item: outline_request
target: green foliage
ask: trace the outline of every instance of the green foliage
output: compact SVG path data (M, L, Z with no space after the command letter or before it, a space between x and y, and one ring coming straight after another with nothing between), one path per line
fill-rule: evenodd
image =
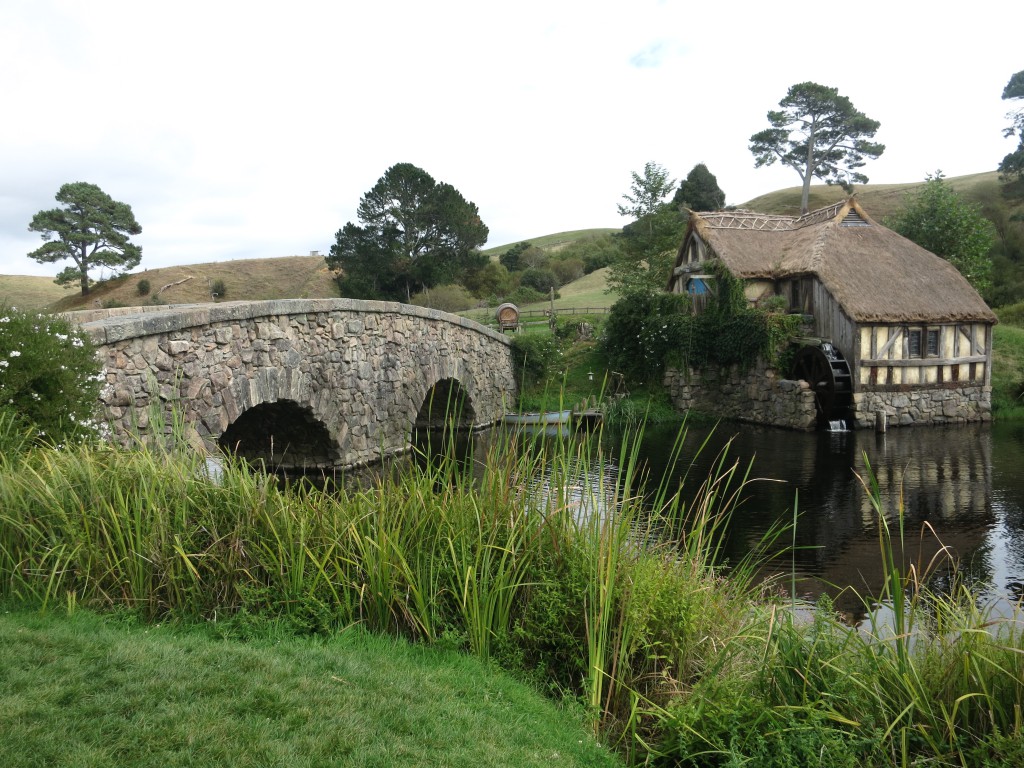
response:
M508 294L507 300L519 306L545 301L549 299L549 294L543 293L532 287L525 285L521 285ZM559 298L559 293L555 291L555 298Z
M63 184L55 198L63 207L41 211L35 214L28 230L41 233L45 245L27 255L40 263L54 263L70 259L75 264L65 268L54 281L60 285L79 282L83 296L89 293L90 284L89 271L103 266L126 272L138 265L141 259L141 248L130 242L129 235L139 235L142 230L129 205L114 200L96 185L84 182Z
M904 210L885 220L885 224L900 234L953 264L977 291L984 294L991 288L991 261L989 253L995 240L994 226L981 214L979 206L966 202L953 189L946 185L941 170L927 176L925 186L907 196Z
M474 295L479 298L485 298L491 296L502 296L509 292L512 282L507 269L499 263L488 261L478 269L468 269L461 280L462 285Z
M1013 305L1001 307L997 312L997 314L1001 323L1024 328L1024 300Z
M668 179L668 171L656 163L648 162L645 166L643 177L633 171L631 192L623 195L630 205L618 205L620 215L633 217L633 221L624 227L620 237L620 252L612 263L608 280L608 288L622 294L638 292L653 293L662 291L668 280L671 266L685 227L685 220L676 207L664 200L674 189L676 181Z
M212 281L210 285L211 292L211 296L216 299L225 297L227 292L225 281L219 278Z
M871 141L881 124L854 108L849 98L839 95L837 89L809 82L792 85L780 104L781 110L767 112L771 127L751 136L749 148L755 158L755 167L771 165L777 161L796 170L802 181L801 213L807 213L811 178L819 178L827 184L839 184L850 193L853 183L867 184L868 178L856 170L864 165L867 159L876 159L884 152L885 146Z
M635 172L631 173L632 181L630 191L622 196L629 205L618 204L618 212L622 216L638 220L655 213L663 207L665 198L672 192L676 184L675 180L669 179L668 170L654 162L646 162L643 176Z
M524 387L544 382L548 377L555 363L560 361L563 353L561 340L552 334L546 333L525 333L515 335L512 340L513 357L517 370L521 372Z
M455 282L467 269L480 269L488 260L476 249L487 241L488 229L480 219L477 205L466 200L452 185L436 181L425 171L408 163L401 163L391 167L361 199L357 211L360 225L349 222L339 231L326 259L328 265L343 271L338 283L343 295L359 298L409 299L413 292L440 284Z
M303 486L288 488L229 461L214 484L196 454L90 445L3 453L0 465L0 600L48 610L2 617L0 695L37 715L28 728L16 717L5 731L5 747L17 738L15 754L64 760L51 732L93 733L92 753L105 748L115 719L144 717L152 733L168 701L175 702L165 728L196 720L175 714L200 692L211 709L210 731L260 722L249 738L285 739L297 727L309 744L350 732L319 714L355 706L334 696L358 687L358 706L381 707L371 720L394 717L396 690L415 693L418 673L402 665L411 645L350 630L357 623L369 632L405 636L447 647L465 642L475 655L523 667L533 682L585 702L592 724L605 741L623 744L635 764L695 766L1014 765L1022 757L1020 713L1024 707L1024 637L1017 617L993 618L967 591L928 592L928 574L900 568L871 477L868 493L878 517L886 593L862 599L868 624L847 628L824 603L814 612L766 601L737 566L725 578L716 565L725 523L745 484L724 454L696 498L642 484L634 441L627 439L617 457L604 455L601 438L530 442L519 435L470 474L451 463L380 476L376 482L327 494ZM113 608L159 619L202 619L217 642L191 642L184 653L160 643L169 627L135 631L129 644L101 628L78 632L82 653L68 653L67 626L48 624L56 605ZM385 652L369 662L347 644L358 638L378 644ZM670 464L682 460L683 431L665 451ZM523 711L502 688L500 714ZM474 753L465 764L501 762ZM381 755L394 756L392 727ZM423 763L445 763L447 746ZM238 755L219 754L210 763L237 762ZM404 725L416 695L400 705ZM293 691L318 705L305 711ZM430 730L430 745L452 734ZM436 710L420 713L429 731ZM206 678L211 662L219 662L215 681ZM481 685L478 661L468 676ZM126 692L126 679L147 689ZM367 674L386 678L373 687ZM309 631L324 637L295 640ZM508 744L494 748L506 760Z
M1006 155L999 165L1000 178L1005 181L1024 181L1024 108L1018 108L1007 113L1006 117L1012 122L1003 132L1005 137L1019 136L1018 147L1012 152ZM1015 100L1024 99L1024 71L1013 74L1002 92L1002 100Z
M533 289L542 294L548 294L551 289L557 289L561 284L558 278L552 270L545 268L529 268L524 271L520 277L520 285Z
M44 440L57 445L95 435L97 428L95 420L101 375L92 344L84 333L64 320L51 316L30 314L0 307L0 413L8 413L20 429L31 429Z
M409 303L414 305L433 308L448 312L459 312L470 308L476 304L475 298L464 286L455 284L440 285L426 291L413 295Z
M673 206L677 208L683 207L695 211L716 211L725 207L725 194L718 186L717 179L708 169L704 163L698 163L690 172L677 190L672 201Z
M658 381L666 365L690 366L698 369L713 366L750 365L760 356L772 363L799 326L798 317L747 306L742 284L719 264L713 264L717 294L702 314L690 315L688 298L680 294L628 294L613 305L606 328L603 344L611 365L637 382Z
M503 266L510 272L520 271L525 267L520 262L522 255L533 246L527 240L514 245L499 256L499 262Z
M558 259L582 261L584 274L588 274L604 267L610 266L621 254L620 240L614 235L608 233L599 235L582 238L573 242L555 252Z
M605 328L602 345L611 368L623 373L633 381L642 382L653 380L662 372L668 358L676 351L676 344L688 319L689 300L681 294L635 292L626 295L612 306Z
M549 263L549 268L555 275L560 285L564 285L580 278L585 274L585 269L583 261L577 258L561 258L557 259L552 259Z
M143 278L139 280L136 286L137 296L145 296L149 295L151 289L151 285L148 279Z
M622 294L639 292L652 293L662 292L668 282L674 260L686 228L686 219L679 211L670 205L665 205L656 212L625 226L620 236L620 254L611 266L607 282L610 289Z

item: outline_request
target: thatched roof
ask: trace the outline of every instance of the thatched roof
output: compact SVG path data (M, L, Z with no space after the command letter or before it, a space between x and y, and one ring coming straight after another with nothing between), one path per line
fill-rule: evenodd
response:
M693 212L676 265L680 264L692 233L699 237L736 277L773 279L815 274L852 320L862 323L996 321L996 317L975 290L950 263L869 218L854 198L797 217L761 214L748 211Z

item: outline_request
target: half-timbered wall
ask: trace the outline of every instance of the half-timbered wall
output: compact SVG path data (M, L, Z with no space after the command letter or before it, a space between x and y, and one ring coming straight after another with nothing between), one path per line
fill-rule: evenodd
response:
M988 365L990 345L991 327L986 323L928 324L911 323L895 325L868 325L860 329L859 371L856 379L861 387L874 389L920 385L946 385L960 382L990 385L991 372Z

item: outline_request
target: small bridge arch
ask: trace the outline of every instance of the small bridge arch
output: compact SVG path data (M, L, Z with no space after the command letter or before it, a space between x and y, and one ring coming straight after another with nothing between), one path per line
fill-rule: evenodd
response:
M245 302L125 310L77 317L98 346L107 381L101 401L116 434L124 440L133 430L148 429L155 408L171 424L174 415L183 420L193 438L286 469L334 468L371 462L408 449L414 427L435 425L452 415L462 427L482 427L496 422L515 404L516 384L509 341L499 333L453 314L395 303L340 299Z

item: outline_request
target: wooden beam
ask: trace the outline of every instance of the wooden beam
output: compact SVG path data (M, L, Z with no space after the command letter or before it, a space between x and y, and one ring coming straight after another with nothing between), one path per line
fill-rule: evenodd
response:
M902 336L903 330L902 326L895 329L897 332L889 337L886 343L878 353L876 358L880 359L884 358L894 345L897 340Z
M923 367L966 364L979 362L984 363L988 359L986 355L975 355L966 357L952 358L917 358L891 359L862 359L859 363L863 366L870 366L915 367Z

